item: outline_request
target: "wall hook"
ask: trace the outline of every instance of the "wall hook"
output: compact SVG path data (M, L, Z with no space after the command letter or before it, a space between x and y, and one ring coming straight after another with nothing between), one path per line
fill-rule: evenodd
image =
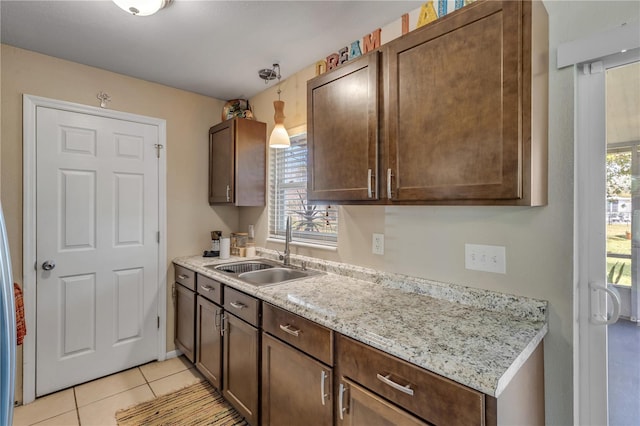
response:
M103 108L107 108L107 104L111 101L111 97L106 93L102 91L100 91L97 95L97 99L101 100L100 101L100 107Z

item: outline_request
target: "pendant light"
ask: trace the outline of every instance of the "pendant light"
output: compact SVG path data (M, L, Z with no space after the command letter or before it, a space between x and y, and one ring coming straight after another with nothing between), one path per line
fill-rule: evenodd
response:
M172 0L113 0L116 5L127 12L133 15L138 16L148 16L153 14L157 12L161 9L169 5Z
M273 102L275 111L274 118L275 124L269 139L269 147L278 149L281 148L288 148L290 145L290 141L289 136L284 126L284 118L285 120L284 110L285 102L280 100L281 91L279 86L278 88L278 100ZM264 79L266 85L269 80L277 79L279 83L281 78L279 64L273 64L273 69L263 69L259 71L260 78Z

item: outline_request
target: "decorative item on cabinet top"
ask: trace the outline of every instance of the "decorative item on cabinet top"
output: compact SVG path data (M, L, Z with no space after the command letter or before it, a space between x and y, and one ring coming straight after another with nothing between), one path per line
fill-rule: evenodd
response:
M221 118L223 122L224 121L236 117L250 119L254 119L254 117L250 106L248 100L242 99L233 99L235 100L230 100L223 106Z

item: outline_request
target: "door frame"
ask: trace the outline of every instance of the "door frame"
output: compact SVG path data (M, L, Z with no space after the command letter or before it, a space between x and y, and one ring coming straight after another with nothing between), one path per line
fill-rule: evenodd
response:
M557 69L573 66L574 94L574 238L573 293L573 415L574 424L600 424L607 415L607 409L603 414L601 401L607 398L606 373L603 382L601 369L606 360L606 332L594 333L590 325L589 311L590 305L590 291L589 286L590 258L595 255L589 249L589 233L590 217L588 207L594 203L588 195L590 177L593 177L593 170L589 166L604 168L604 164L596 164L598 156L588 149L593 141L590 134L583 132L587 127L589 115L592 111L588 111L589 96L599 97L603 94L592 93L590 94L580 93L579 85L583 68L581 64L596 62L612 55L640 48L640 24L627 24L616 28L562 44L557 49Z
M161 154L158 160L158 225L161 238L158 247L157 315L160 319L158 333L157 356L158 361L166 360L166 315L167 299L166 295L167 281L166 208L166 122L167 120L41 97L23 93L23 288L26 326L31 332L26 335L23 346L23 404L35 401L36 389L36 290L37 272L35 268L36 260L36 174L37 170L36 159L36 107L43 107L156 126L158 130L158 144L162 145Z

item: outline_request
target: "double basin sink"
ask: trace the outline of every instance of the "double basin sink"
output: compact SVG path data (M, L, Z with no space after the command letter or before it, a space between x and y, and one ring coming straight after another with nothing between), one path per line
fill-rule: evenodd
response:
M205 267L222 272L239 279L247 283L257 286L263 286L272 285L305 278L315 275L321 274L321 272L285 266L277 262L266 259L255 259L257 260L243 261L217 265L210 265Z

